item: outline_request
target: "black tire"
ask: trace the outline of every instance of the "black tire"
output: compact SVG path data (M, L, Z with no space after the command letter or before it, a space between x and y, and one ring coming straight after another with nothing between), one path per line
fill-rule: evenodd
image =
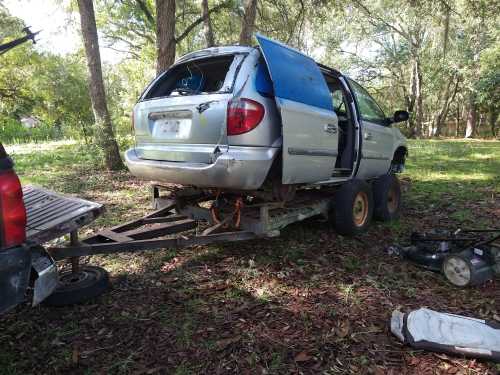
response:
M374 217L381 221L390 221L399 218L401 202L401 190L398 178L393 173L379 177L373 184L374 208Z
M365 232L369 226L373 215L373 196L370 184L361 180L351 180L340 187L340 188L335 194L335 201L334 213L336 230L339 234L346 235L355 235Z
M50 296L45 299L44 304L52 306L63 306L81 303L92 299L102 294L108 289L110 285L108 272L104 268L93 266L80 266L78 271L75 275L70 271L64 272L59 275L59 284L56 290Z

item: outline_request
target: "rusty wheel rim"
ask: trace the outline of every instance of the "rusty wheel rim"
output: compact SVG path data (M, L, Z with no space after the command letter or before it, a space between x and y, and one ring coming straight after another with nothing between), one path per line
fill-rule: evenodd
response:
M394 184L393 184L389 190L388 193L387 204L388 212L393 213L397 211L399 204L399 196L396 190L396 188Z
M356 196L354 200L353 209L353 216L355 225L359 227L365 225L368 215L368 195L364 192L359 192Z
M88 272L84 271L80 271L75 273L71 272L66 273L61 275L59 281L61 284L69 286L67 285L79 284L92 276Z

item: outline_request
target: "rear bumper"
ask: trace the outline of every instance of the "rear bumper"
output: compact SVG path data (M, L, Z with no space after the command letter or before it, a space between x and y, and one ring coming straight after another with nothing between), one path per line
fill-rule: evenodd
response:
M242 190L253 190L261 187L280 148L262 147L230 146L228 151L223 153L211 164L183 162L176 162L141 159L134 148L127 150L125 154L125 161L132 174L142 179L201 187L211 187Z
M31 268L31 256L30 251L27 247L22 246L0 251L0 314L3 314L25 300L25 293L29 283Z
M58 282L58 272L54 261L45 251L41 246L31 247L23 245L5 250L0 250L0 315L10 310L22 302L26 299L26 289L31 285L30 280L33 275L33 306L37 305L52 293L56 289Z

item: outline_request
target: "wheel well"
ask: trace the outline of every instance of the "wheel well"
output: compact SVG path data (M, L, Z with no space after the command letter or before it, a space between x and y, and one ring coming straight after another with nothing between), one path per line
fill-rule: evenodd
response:
M408 155L408 151L406 147L402 146L401 146L396 149L391 164L391 170L396 173L402 172L404 168L407 155Z

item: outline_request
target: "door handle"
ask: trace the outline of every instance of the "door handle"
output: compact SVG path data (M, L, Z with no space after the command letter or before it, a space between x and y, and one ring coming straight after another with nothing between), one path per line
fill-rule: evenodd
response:
M337 132L337 126L333 124L326 124L324 128L324 131L330 134L336 134Z
M364 137L365 140L371 140L373 138L372 133L368 132L365 132Z

